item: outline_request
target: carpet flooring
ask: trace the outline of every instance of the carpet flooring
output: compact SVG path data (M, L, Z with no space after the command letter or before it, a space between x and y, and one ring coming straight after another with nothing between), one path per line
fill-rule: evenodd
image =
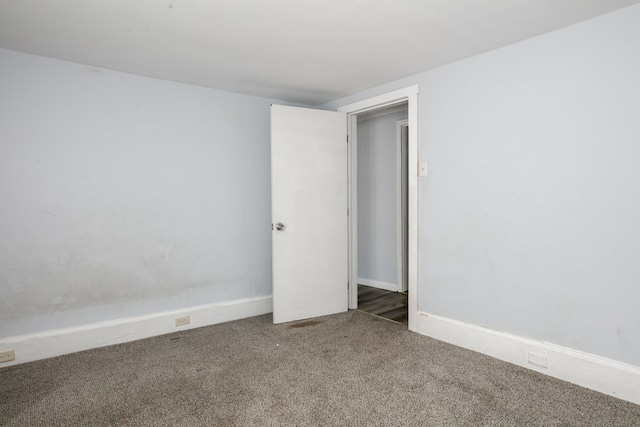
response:
M355 311L345 313L291 324L273 325L268 315L201 328L0 369L0 425L9 426L526 426L640 426L640 406L619 400L494 359L407 331L406 326Z

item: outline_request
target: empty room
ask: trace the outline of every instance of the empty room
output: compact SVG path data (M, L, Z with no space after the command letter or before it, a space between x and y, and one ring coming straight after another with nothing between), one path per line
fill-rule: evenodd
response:
M0 426L41 426L464 425L640 426L640 125L640 0L396 0L156 1L0 0Z

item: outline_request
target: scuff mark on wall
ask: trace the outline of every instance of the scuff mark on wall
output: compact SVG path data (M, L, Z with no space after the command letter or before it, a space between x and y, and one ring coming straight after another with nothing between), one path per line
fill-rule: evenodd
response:
M22 334L242 298L271 294L270 236L269 161L269 106L273 100L229 93L99 69L0 49L0 91L3 95L0 104L0 242L0 337ZM230 126L240 119L251 126Z

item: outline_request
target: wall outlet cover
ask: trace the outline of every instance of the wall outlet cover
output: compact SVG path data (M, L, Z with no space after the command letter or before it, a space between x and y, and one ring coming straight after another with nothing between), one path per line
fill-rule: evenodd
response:
M528 355L528 363L529 363L536 366L544 368L548 368L548 358L544 356L535 353L529 352Z
M175 326L177 327L189 324L190 322L190 317L188 316L183 316L175 319Z
M6 350L8 351L4 351L0 352L0 363L7 362L15 360L15 354L14 350Z

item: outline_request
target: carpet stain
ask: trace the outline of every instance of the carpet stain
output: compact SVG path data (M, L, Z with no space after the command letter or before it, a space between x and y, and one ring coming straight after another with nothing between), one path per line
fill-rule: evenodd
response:
M318 320L309 320L311 321L306 321L297 323L289 326L289 329L296 328L300 328L304 327L313 326L324 323L324 321Z

